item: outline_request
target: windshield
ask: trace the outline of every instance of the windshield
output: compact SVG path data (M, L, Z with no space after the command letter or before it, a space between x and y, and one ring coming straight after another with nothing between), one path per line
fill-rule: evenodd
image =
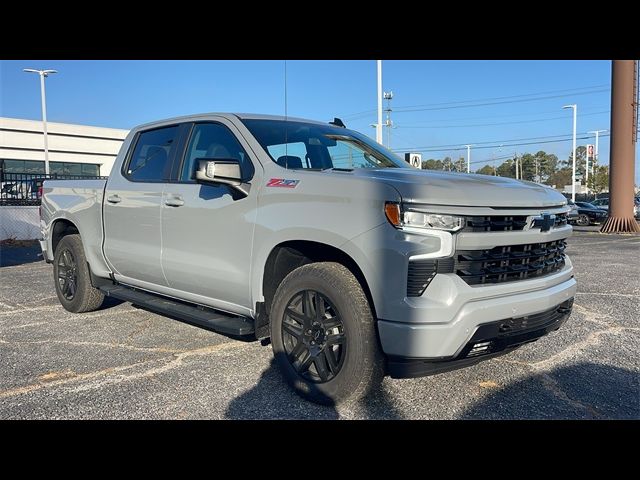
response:
M340 169L351 170L357 168L412 168L394 153L378 144L366 136L354 131L335 126L295 121L250 119L244 119L243 122L274 162L285 168L317 170Z

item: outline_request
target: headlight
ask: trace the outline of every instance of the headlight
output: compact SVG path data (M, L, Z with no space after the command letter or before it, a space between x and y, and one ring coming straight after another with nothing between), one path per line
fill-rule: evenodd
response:
M430 229L440 230L452 232L460 231L465 225L465 218L459 216L444 214L426 213L409 210L401 211L399 203L385 203L385 213L389 222L397 228L403 229L405 227L409 228Z

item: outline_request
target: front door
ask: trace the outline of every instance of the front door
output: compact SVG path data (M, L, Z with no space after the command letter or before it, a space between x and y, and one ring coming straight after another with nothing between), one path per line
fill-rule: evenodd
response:
M162 205L162 266L170 288L208 298L213 307L239 312L238 306L252 309L250 290L250 274L251 254L257 205L257 197L261 168L256 168L247 153L249 147L236 136L237 132L232 124L220 122L197 123L193 125L179 173L179 182L167 184ZM202 158L215 159L236 159L240 161L244 180L254 184L248 196L244 197L228 185L197 185L193 179L197 160Z
M105 234L104 249L105 255L119 281L140 285L144 283L167 286L161 264L161 207L165 183L171 176L171 159L175 152L179 126L169 126L141 132L134 141L133 150L126 160L122 172L112 172L105 191L104 212L104 222Z

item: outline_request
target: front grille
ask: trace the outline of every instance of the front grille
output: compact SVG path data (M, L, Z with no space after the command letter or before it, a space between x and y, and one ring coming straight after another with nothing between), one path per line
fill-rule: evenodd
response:
M566 243L564 239L550 242L496 247L489 250L479 250L457 251L455 255L454 272L470 285L502 283L539 277L553 273L564 267Z
M463 231L474 232L514 231L524 230L527 223L527 216L522 215L516 216L465 216L466 223ZM554 228L558 228L567 224L567 213L556 214Z

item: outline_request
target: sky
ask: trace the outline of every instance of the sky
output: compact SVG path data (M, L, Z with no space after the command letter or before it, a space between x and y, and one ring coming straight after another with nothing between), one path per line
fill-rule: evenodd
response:
M219 111L285 114L285 70L287 115L328 121L338 116L349 127L374 137L377 82L375 61L262 60L258 61L99 61L14 60L0 62L0 116L41 120L39 84L38 75L21 72L23 68L56 69L59 73L48 77L46 85L48 121L128 129L141 123L184 114ZM561 106L578 104L578 146L594 142L594 138L582 139L590 130L609 130L611 61L402 61L383 61L383 89L393 91L390 147L400 153L411 150L422 152L423 159L466 156L465 144L471 144L472 170L493 162L498 165L508 157L544 150L566 160L571 152L572 111ZM609 164L609 133L602 133L599 144L599 163ZM636 150L636 184L640 184L640 174Z

